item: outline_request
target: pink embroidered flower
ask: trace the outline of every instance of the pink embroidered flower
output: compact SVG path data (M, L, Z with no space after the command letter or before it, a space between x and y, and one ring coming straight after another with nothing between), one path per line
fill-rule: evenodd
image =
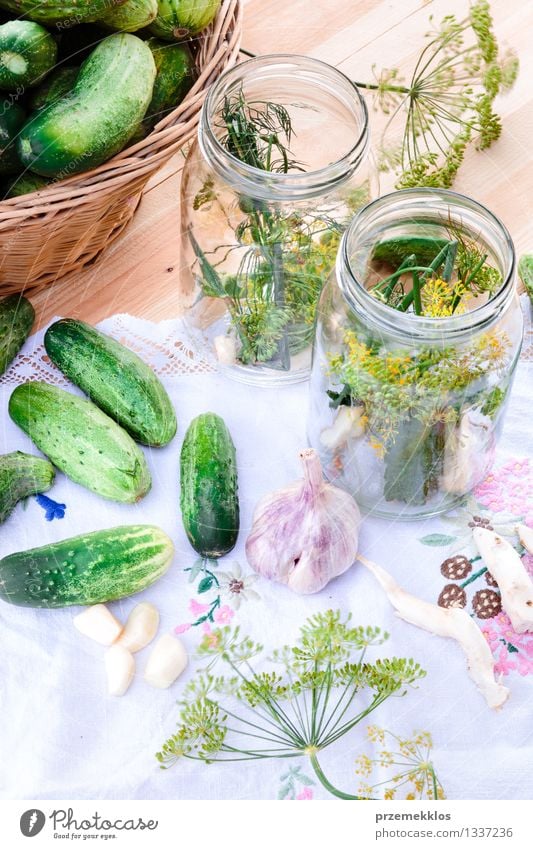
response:
M217 624L229 624L234 617L235 613L228 605L225 605L220 608L214 613L214 619Z
M174 633L176 634L180 634L184 633L189 630L192 626L190 623L184 623L179 625L174 628Z
M515 633L506 614L502 612L481 628L495 658L495 673L506 675L514 671L518 672L521 676L525 676L533 673L533 634L529 633L519 634Z
M517 459L512 460L490 473L487 477L476 489L474 494L479 503L483 505L493 512L508 512L516 516L523 516L526 524L533 526L533 467L528 459Z
M204 638L201 643L206 647L212 648L216 648L219 640L218 635L212 632L211 627L207 621L202 624L202 630L204 634Z
M296 800L312 800L313 798L313 792L311 788L309 787L304 787L302 791L298 794L295 796Z
M192 615L196 617L200 616L204 614L209 610L210 606L209 604L202 604L198 602L194 599L189 600L189 610L191 611Z

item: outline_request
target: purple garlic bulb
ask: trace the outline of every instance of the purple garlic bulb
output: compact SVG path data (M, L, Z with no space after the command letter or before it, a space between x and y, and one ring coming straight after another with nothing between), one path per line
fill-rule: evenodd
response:
M254 570L265 578L285 584L297 593L306 594L318 592L334 578L347 570L356 559L359 527L361 519L359 508L351 495L324 480L319 457L314 449L307 449L300 452L304 470L303 478L263 497L256 506L251 531L246 543L247 559Z

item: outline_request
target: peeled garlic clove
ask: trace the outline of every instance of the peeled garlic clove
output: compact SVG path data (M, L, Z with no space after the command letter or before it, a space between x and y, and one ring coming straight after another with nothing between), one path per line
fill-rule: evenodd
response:
M88 608L73 618L73 624L79 632L99 643L108 646L112 644L120 635L123 629L122 625L107 608L104 604L96 604Z
M122 696L128 689L133 679L135 670L135 662L131 653L125 647L118 645L113 645L106 651L104 660L107 679L108 694L114 696Z
M116 642L116 645L121 645L133 654L146 646L152 641L156 634L159 626L159 614L155 606L148 602L144 602L135 606L129 615L125 627Z
M156 643L149 657L144 676L146 682L155 687L163 689L169 687L180 676L188 665L188 655L182 642L171 634L165 634Z
M236 362L237 354L237 349L236 340L232 337L224 335L218 335L213 341L216 355L219 362L224 365L232 365Z
M329 427L322 429L320 436L320 440L323 446L328 450L333 451L345 445L349 438L357 438L363 435L365 431L364 418L364 410L363 406L351 407L344 405L339 408L333 424Z

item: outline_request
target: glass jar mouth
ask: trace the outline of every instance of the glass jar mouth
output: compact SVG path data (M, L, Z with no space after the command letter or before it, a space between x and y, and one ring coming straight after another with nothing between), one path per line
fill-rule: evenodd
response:
M360 165L367 154L369 146L369 122L367 105L359 89L342 71L320 60L295 54L270 54L250 59L236 65L224 73L210 89L204 102L198 132L198 141L204 157L219 176L239 191L261 199L284 201L288 195L294 200L316 197L344 182ZM244 78L251 78L256 82L262 79L271 81L294 78L299 73L307 83L329 90L330 97L335 98L350 112L357 127L357 135L351 147L336 160L320 168L286 173L262 170L243 162L224 147L217 134L216 118L221 103L226 95L236 90Z
M493 323L508 305L514 293L515 251L511 236L503 222L482 204L465 195L445 189L415 188L392 192L369 203L355 215L343 236L337 258L337 276L343 296L355 311L364 315L366 321L376 327L380 327L401 337L422 338L432 341L469 334ZM428 222L441 223L443 219L438 218L438 204L459 210L469 217L472 223L477 220L490 234L501 258L502 282L497 291L483 304L467 312L450 316L434 318L396 310L374 297L359 278L353 262L353 245L392 209L399 215L409 212L417 222L422 218Z

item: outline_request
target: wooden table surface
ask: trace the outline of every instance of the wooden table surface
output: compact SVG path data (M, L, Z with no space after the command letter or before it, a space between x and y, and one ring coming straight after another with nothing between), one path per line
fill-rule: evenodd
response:
M372 80L372 66L397 66L408 75L429 25L430 14L439 20L452 11L462 18L468 8L468 0L319 0L244 0L244 29L242 46L255 53L288 52L309 55L333 63L354 79ZM126 312L156 321L179 314L179 181L184 158L180 153L150 181L133 222L96 265L70 278L58 281L33 298L40 326L56 315L70 315L93 323L117 312ZM486 152L470 152L453 188L480 200L502 218L513 236L518 254L533 250L533 52L531 45L533 29L533 0L492 0L491 5L499 42L513 47L520 57L521 71L514 89L497 101L504 127L501 139Z

